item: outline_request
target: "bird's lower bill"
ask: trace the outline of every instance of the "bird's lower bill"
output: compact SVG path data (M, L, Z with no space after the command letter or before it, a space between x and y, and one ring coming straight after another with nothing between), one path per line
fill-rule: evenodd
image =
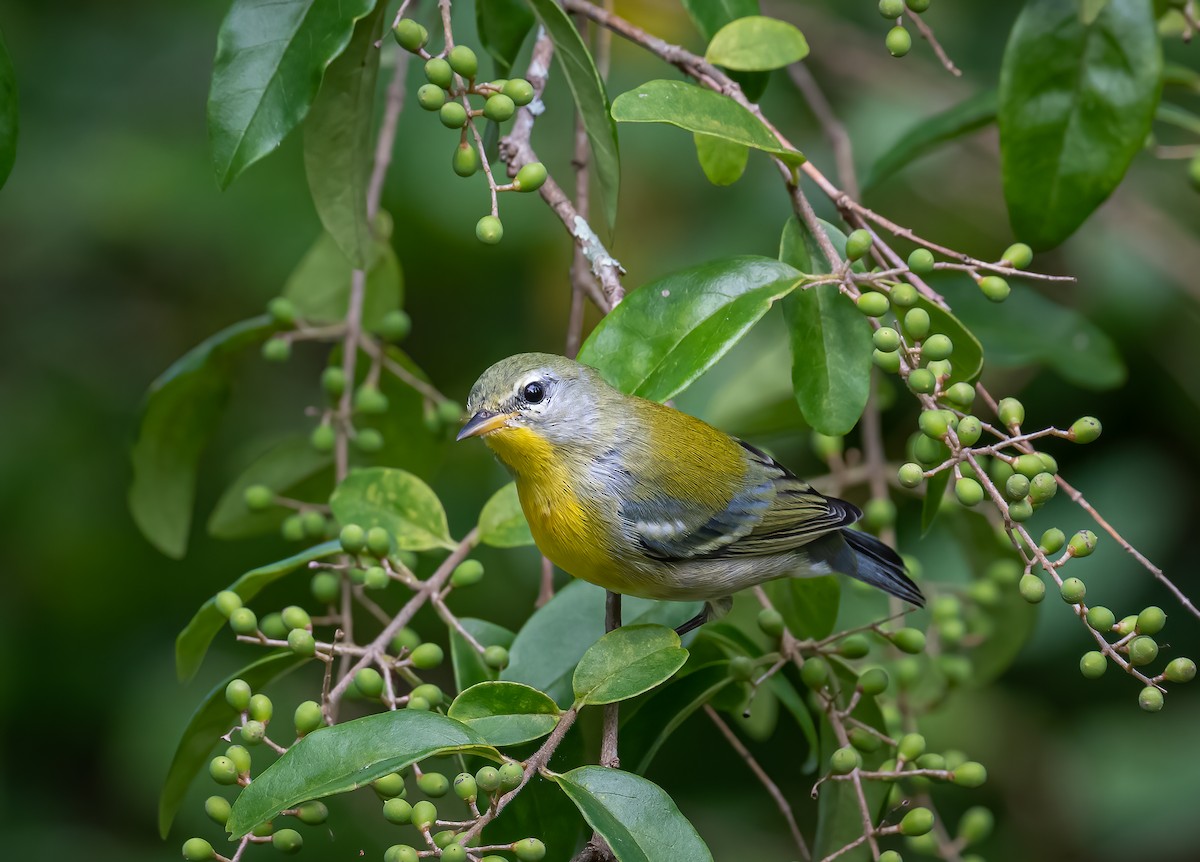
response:
M493 413L489 411L478 411L462 428L455 439L459 441L471 437L482 436L505 426L514 414L510 413Z

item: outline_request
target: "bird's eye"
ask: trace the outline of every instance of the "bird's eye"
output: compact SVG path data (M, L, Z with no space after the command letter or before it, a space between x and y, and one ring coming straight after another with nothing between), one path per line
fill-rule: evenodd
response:
M545 396L545 388L542 383L534 381L526 385L522 391L522 396L525 401L530 404L535 404L541 402Z

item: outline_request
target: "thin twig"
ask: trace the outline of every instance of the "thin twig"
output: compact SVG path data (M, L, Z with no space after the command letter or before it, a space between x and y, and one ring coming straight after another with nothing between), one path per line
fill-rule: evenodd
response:
M923 20L922 16L906 8L906 13L916 27L921 36L929 43L938 59L946 70L956 77L962 77L962 71L953 63L936 37L931 27Z

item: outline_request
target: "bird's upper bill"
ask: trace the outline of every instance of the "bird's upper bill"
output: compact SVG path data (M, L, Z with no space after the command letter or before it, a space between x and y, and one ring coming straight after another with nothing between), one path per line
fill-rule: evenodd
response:
M462 427L455 440L460 441L469 437L482 436L504 427L515 414L511 413L503 413L486 410L480 410Z

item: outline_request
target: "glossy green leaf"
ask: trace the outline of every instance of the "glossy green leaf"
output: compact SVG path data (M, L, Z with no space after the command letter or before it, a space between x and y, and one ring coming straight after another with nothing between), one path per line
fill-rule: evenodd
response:
M523 684L504 681L485 681L470 687L457 696L446 713L449 717L462 722L476 731L492 745L498 747L518 744L541 738L552 731L559 719L561 711L553 700L543 692Z
M258 825L299 803L357 789L386 774L397 771L430 756L457 753L482 755L499 762L500 756L476 731L460 722L433 712L405 709L374 714L321 729L302 738L242 790L234 804L226 828L235 841Z
M247 508L244 497L246 489L254 485L264 485L277 493L294 498L308 499L294 490L327 471L332 465L333 460L331 454L318 452L304 435L292 435L280 441L253 460L222 494L208 519L207 528L210 535L223 539L235 539L255 536L276 528L294 510L276 507L264 512L252 512Z
M999 97L996 89L989 89L977 93L935 115L918 120L881 154L871 166L863 183L864 190L872 188L921 157L952 141L990 125L996 121Z
M0 31L0 188L2 188L11 172L15 159L19 128L19 101L15 73L2 31Z
M484 663L481 655L452 627L450 633L451 656L457 690L461 692L479 683L496 679L500 673ZM506 628L484 620L464 617L458 621L482 646L501 646L508 650L516 636Z
M309 323L332 323L344 320L347 311L353 268L330 233L322 233L290 274L282 294L295 305L298 314ZM362 317L364 328L374 329L387 312L400 307L403 289L403 279L398 259L386 237L375 242L373 261L367 274Z
M579 352L580 361L598 368L607 380L621 390L655 400L666 400L681 392L730 349L779 299L798 287L800 276L792 267L769 258L746 256L719 260L667 275L634 291L595 328Z
M603 208L610 230L615 222L620 182L620 165L617 130L609 111L608 95L592 57L578 31L561 7L553 0L528 0L555 46L554 56L568 85L587 134L592 157L590 167L599 184Z
M520 503L515 483L509 483L497 491L487 502L481 511L478 525L480 542L494 547L507 548L533 545L534 541Z
M748 162L749 150L746 146L709 135L695 134L694 139L698 160L705 175L712 184L719 186L727 186L733 184L742 176Z
M970 332L977 336L990 361L1000 367L1012 367L1039 364L1050 368L1072 385L1097 390L1115 388L1126 381L1127 371L1117 346L1107 335L1077 310L1059 305L1031 288L1018 288L1001 304L992 303L983 296L971 279L954 274L931 282L946 298ZM957 352L959 335L949 333L954 341ZM952 355L952 362L957 367L959 359Z
M304 159L308 185L320 220L352 267L366 269L375 257L374 239L367 215L367 188L373 161L374 141L372 133L376 83L381 51L374 45L381 37L388 10L386 1L358 21L349 45L329 66L319 92L304 122ZM400 54L398 62L407 62L408 54Z
M285 137L303 120L318 93L326 68L348 46L356 21L372 11L377 0L235 0L220 27L208 104L209 137L218 184L224 189L251 164L274 151Z
M709 62L732 70L749 71L767 71L784 67L801 60L809 54L809 46L801 31L790 23L768 16L749 16L739 18L725 25L711 38L705 56Z
M158 813L158 828L161 837L165 839L193 779L202 770L222 736L238 721L238 716L225 700L225 688L234 679L242 679L257 691L281 675L297 667L308 660L289 651L276 651L262 658L222 680L208 693L191 717L177 747L160 794Z
M692 825L679 811L671 797L650 781L628 772L596 766L583 766L553 778L576 805L590 826L606 840L619 862L712 862L711 853Z
M832 634L837 618L840 603L841 589L836 576L831 575L822 577L778 579L766 585L767 591L775 607L783 616L788 629L799 638L820 640Z
M619 122L642 123L666 123L694 133L713 136L767 152L793 166L804 162L804 156L797 151L784 148L779 141L753 114L729 97L698 86L675 80L652 80L617 97L612 104L612 116Z
M850 782L830 780L820 785L817 808L817 827L811 858L822 859L862 836L863 817L854 785ZM861 696L850 716L883 734L888 731L874 696ZM891 786L885 782L864 781L862 785L872 822L879 822ZM830 659L835 679L841 690L840 703L846 704L855 685L857 675L839 660ZM826 765L839 742L827 720L823 715L820 724L820 764ZM875 751L862 753L863 769L877 770L888 756L888 748L882 746ZM865 862L873 857L866 843L836 857L847 862Z
M822 219L817 220L833 248L838 259L830 263L825 251L816 237L793 215L787 220L781 233L779 252L780 261L789 264L801 273L812 275L822 275L831 273L835 268L841 266L844 258L847 239L845 234L837 227ZM856 263L855 267L861 271L861 263Z
M999 120L1004 192L1015 234L1038 250L1053 247L1072 234L1115 189L1149 133L1162 79L1162 52L1151 5L1143 0L1107 0L1093 17L1085 16L1077 0L1032 0L1025 5L1014 26L1000 70Z
M689 652L680 645L680 638L673 629L660 625L647 624L621 627L604 635L584 653L574 671L573 686L577 702L583 705L598 705L628 699L651 689L670 678L686 661Z
M622 762L631 766L633 772L644 775L654 757L673 732L695 712L718 696L734 682L728 671L728 660L708 663L674 679L648 695L633 713L623 707L620 740Z
M393 535L397 547L402 550L422 551L440 547L452 550L457 545L450 539L445 511L438 497L426 483L413 474L399 469L378 467L352 470L333 493L330 500L333 515L341 525L357 524L366 529L380 525Z
M202 663L212 639L226 623L226 618L216 609L213 598L209 598L200 608L176 639L176 668L179 681L186 682L192 678ZM306 568L309 562L330 557L342 551L339 543L331 541L320 544L280 561L248 571L226 588L238 594L244 602L248 602L271 583L299 569Z
M501 673L501 679L522 682L547 693L562 707L573 701L572 675L581 657L604 634L605 590L583 581L573 581L555 594L549 602L533 614L517 634L510 651L511 664ZM702 604L694 602L658 602L625 596L623 600L623 620L626 625L657 623L670 627L678 626L699 612Z
M133 480L128 494L128 506L141 532L163 553L178 559L185 554L191 521L198 461L220 419L229 394L231 362L243 348L263 341L275 328L265 315L232 325L215 334L180 358L151 384L143 405L137 438L132 449Z
M952 472L951 470L943 470L925 481L925 495L922 502L921 525L921 531L922 535L926 534L932 526L938 515L943 505Z
M492 58L496 67L497 77L510 77L513 64L534 22L534 16L529 10L528 5L520 0L480 0L475 6L477 28L481 44Z
M682 4L706 43L710 41L719 30L736 19L760 14L759 0L682 0ZM769 72L742 72L730 70L730 77L739 83L745 95L754 102L762 96L769 80Z

